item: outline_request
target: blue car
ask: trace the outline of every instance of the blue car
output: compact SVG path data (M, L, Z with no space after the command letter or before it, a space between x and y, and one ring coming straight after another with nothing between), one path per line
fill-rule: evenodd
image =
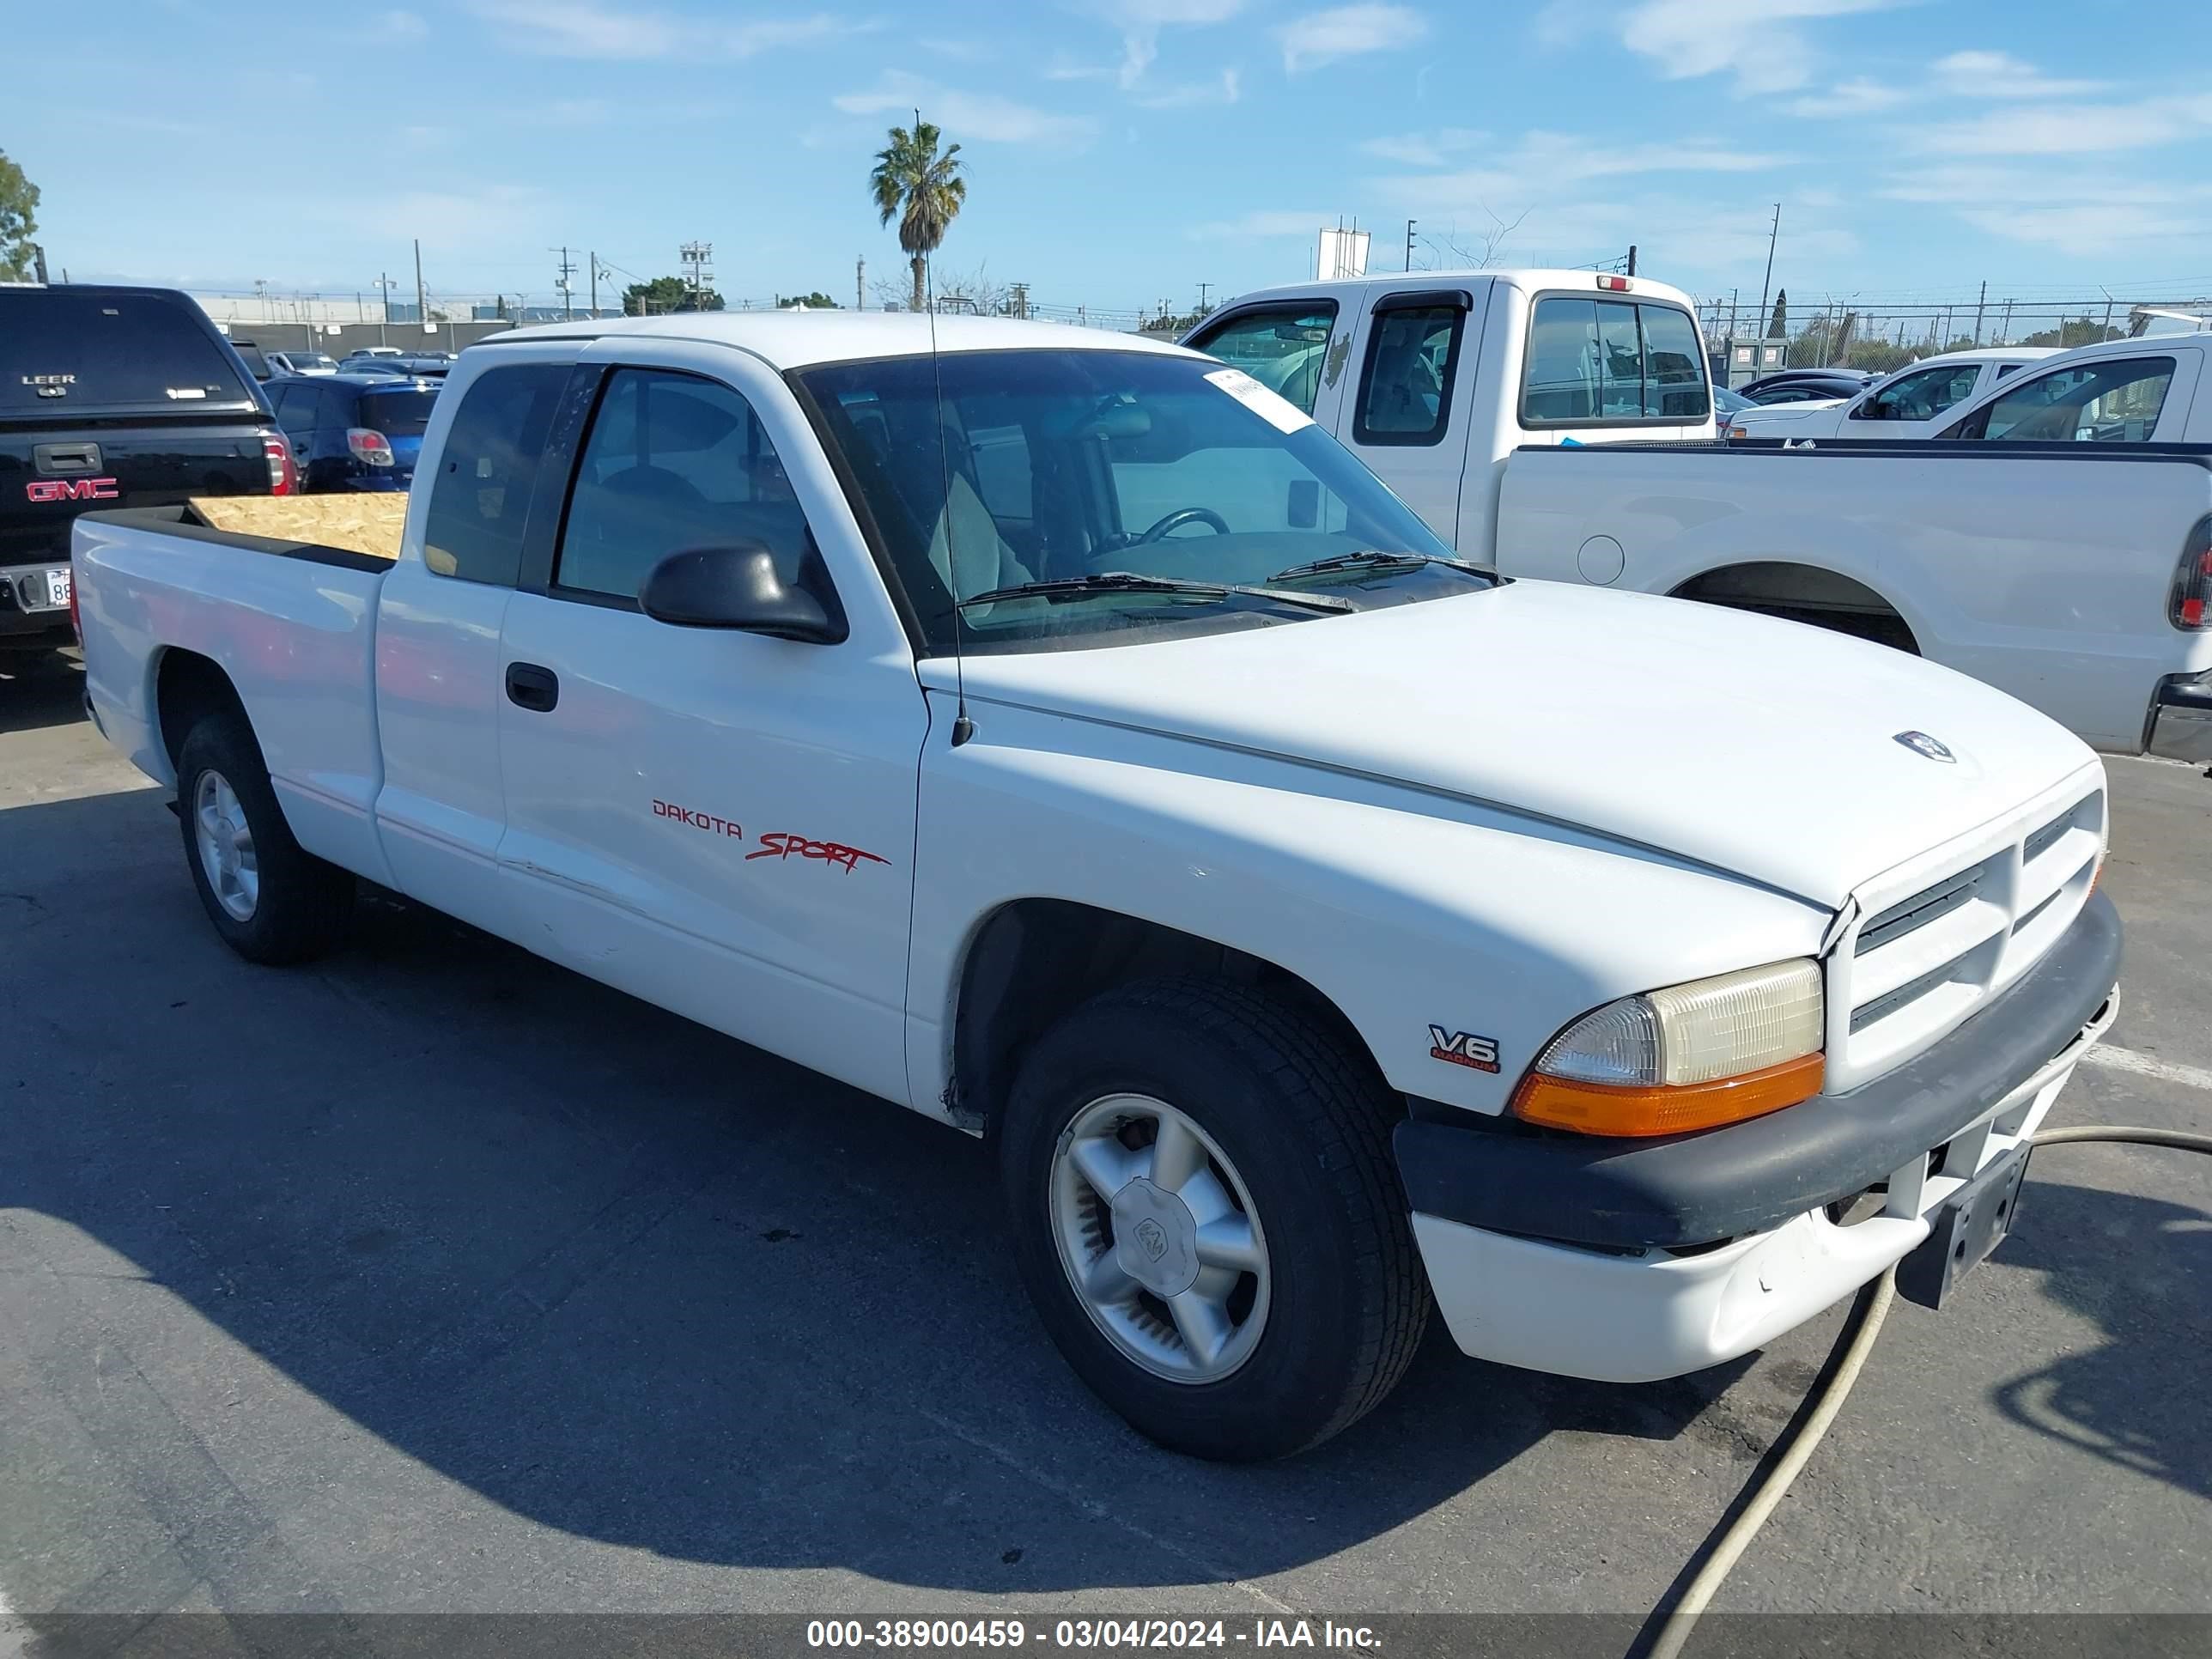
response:
M276 420L293 448L302 493L406 490L411 483L423 434L440 388L438 381L401 379L387 374L341 373L313 376L277 375L264 384L263 390L274 406Z

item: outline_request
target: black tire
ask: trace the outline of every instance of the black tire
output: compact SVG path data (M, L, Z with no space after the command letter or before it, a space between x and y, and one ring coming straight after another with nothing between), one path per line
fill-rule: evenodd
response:
M273 792L261 751L243 712L231 709L206 713L191 726L179 750L179 809L185 853L195 888L214 927L233 950L249 961L272 965L302 963L325 953L343 939L352 920L356 886L352 875L304 851L294 838ZM194 807L203 776L211 772L228 783L245 816L257 866L258 890L250 916L233 916L219 898L202 859Z
M1431 1306L1389 1143L1400 1106L1365 1056L1269 998L1222 982L1178 980L1138 982L1101 994L1054 1025L1025 1058L995 1133L1000 1177L1025 1286L1048 1332L1079 1377L1139 1431L1170 1449L1208 1459L1240 1462L1287 1456L1330 1438L1381 1402L1418 1350ZM1123 1092L1169 1103L1197 1123L1237 1170L1264 1231L1272 1287L1266 1321L1243 1363L1218 1381L1171 1381L1138 1364L1102 1331L1063 1268L1049 1193L1060 1137L1091 1103Z

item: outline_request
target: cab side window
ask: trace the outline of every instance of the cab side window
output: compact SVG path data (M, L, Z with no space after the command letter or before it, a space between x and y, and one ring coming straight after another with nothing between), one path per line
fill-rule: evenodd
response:
M653 568L672 552L757 544L768 547L784 580L795 583L811 547L805 517L776 452L750 406L737 392L712 380L677 372L623 368L609 376L579 461L553 576L555 589L634 603Z
M2053 441L2142 442L2151 441L2174 373L2174 359L2159 356L2134 359L2107 359L2056 371L2012 386L2003 396L1981 408L1942 435L1949 438Z
M1875 421L1929 421L1972 392L1979 377L1979 367L1975 363L1937 367L1903 376L1867 398L1852 411L1852 419Z
M1337 308L1332 301L1303 301L1278 307L1265 307L1237 313L1190 338L1189 346L1240 369L1309 415L1312 413L1322 382L1323 364Z
M1466 312L1462 303L1414 303L1378 309L1371 321L1355 418L1354 438L1361 445L1433 445L1441 441L1447 428Z
M433 574L472 581L513 586L519 577L529 505L555 413L571 371L563 364L520 364L489 369L472 381L448 429L425 518L424 563Z

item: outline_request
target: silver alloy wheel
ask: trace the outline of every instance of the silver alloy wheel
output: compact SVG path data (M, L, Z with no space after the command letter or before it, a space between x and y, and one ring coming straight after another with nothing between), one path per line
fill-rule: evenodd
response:
M195 787L192 812L198 850L207 881L226 914L240 922L251 921L258 907L258 874L253 841L242 805L226 778L212 769L201 772Z
M1183 1111L1151 1097L1123 1094L1104 1097L1085 1106L1059 1139L1048 1178L1051 1220L1061 1263L1072 1287L1095 1323L1123 1354L1152 1374L1179 1383L1206 1383L1224 1378L1249 1359L1265 1327L1270 1300L1269 1257L1259 1218L1242 1179L1213 1139Z

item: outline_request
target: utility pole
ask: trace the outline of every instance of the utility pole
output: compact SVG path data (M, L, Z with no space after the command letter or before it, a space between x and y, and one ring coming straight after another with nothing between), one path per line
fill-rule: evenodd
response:
M712 275L707 263L712 258L712 244L695 241L681 245L679 251L680 259L686 268L686 282L690 294L691 309L703 309L703 302Z
M1410 217L1407 222L1406 252L1404 270L1410 274L1412 269L1416 221Z
M599 266L595 250L587 250L587 263L589 270L590 315L593 319L597 319L599 308L597 295L599 275Z
M1980 283L1980 293L1978 298L1974 337L1974 343L1978 349L1982 343L1984 317L1984 309L1986 300L1986 279Z
M564 246L558 248L547 250L556 252L561 257L556 270L556 289L562 295L564 319L573 319L573 274L575 268L569 258L568 247Z
M1210 309L1208 302L1208 291L1212 284L1204 282L1198 283L1200 298L1199 302L1199 312L1201 317L1206 314Z
M416 270L416 283L417 293L417 312L416 321L420 324L428 324L426 292L422 278L419 238L414 240L414 252Z
M865 256L856 258L855 296L855 310L865 310Z
M2014 303L2014 300L2007 299L2002 327L2004 336L1996 343L2002 345L2009 343L2009 325Z
M1767 304L1768 292L1771 287L1771 271L1776 244L1778 238L1778 221L1781 204L1778 202L1774 206L1773 220L1770 234L1770 246L1765 275L1763 283L1759 314L1763 339L1768 317Z

